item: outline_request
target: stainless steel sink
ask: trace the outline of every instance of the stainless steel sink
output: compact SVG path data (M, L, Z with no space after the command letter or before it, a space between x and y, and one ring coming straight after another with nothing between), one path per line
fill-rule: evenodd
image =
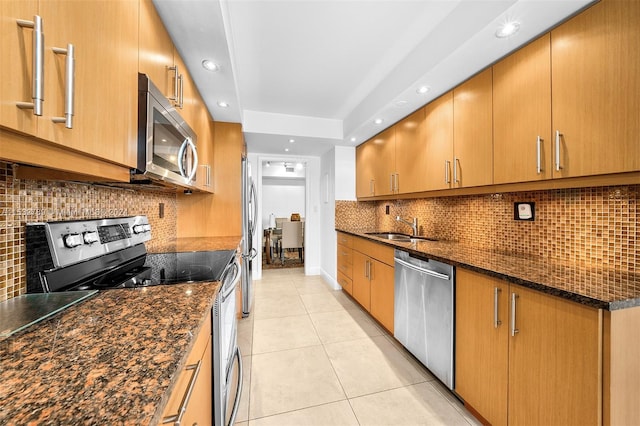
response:
M397 242L407 242L430 241L437 241L430 238L418 236L412 236L405 234L400 233L380 232L382 233L375 232L370 233L366 233L369 235L380 238L390 240Z

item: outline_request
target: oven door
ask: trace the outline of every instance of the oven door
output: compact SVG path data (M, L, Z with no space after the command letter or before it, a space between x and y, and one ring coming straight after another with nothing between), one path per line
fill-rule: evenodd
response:
M236 288L240 280L241 271L238 259L224 272L222 280L222 288L215 304L214 315L214 328L217 332L214 336L214 418L214 426L226 426L234 423L238 408L242 389L242 361L240 351L237 345Z

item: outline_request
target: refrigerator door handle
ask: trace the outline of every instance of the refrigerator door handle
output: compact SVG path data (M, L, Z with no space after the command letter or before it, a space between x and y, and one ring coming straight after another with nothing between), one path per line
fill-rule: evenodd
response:
M252 180L250 190L249 205L252 211L252 217L249 223L250 236L254 237L256 230L255 224L257 223L257 210L256 205L257 201L257 197L255 185Z

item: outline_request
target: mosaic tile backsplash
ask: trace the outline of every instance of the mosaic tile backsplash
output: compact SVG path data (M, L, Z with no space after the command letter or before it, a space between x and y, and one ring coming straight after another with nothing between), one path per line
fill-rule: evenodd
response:
M175 238L177 219L177 199L174 193L151 191L137 191L76 183L45 181L19 180L14 178L11 165L0 161L0 302L17 296L26 292L25 237L25 226L26 222L65 220L72 220L139 215L147 215L151 223L153 239L146 245L151 252L155 245L163 245ZM164 203L164 218L159 217L159 203Z
M534 255L577 266L588 267L594 266L618 271L639 272L640 252L640 185L585 188L422 199L361 202L347 201L336 201L336 227L364 231L374 230L411 233L411 228L394 220L398 215L405 219L418 218L420 235L442 240L456 241L472 247L508 254ZM535 221L514 221L514 202L535 202ZM387 205L391 213L385 214Z

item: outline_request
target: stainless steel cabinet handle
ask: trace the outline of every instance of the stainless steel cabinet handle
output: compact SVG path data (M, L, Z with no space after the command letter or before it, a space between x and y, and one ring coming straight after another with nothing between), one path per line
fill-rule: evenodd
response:
M395 185L394 182L394 174L391 174L390 177L390 191L393 192L394 192Z
M206 187L210 187L211 185L211 166L209 165L203 165L199 166L202 167L204 171L205 180L203 185Z
M65 66L65 98L64 117L52 117L52 121L55 123L64 123L66 128L73 129L74 102L75 82L75 57L73 44L68 44L66 49L54 47L52 49L55 54L62 54L66 55Z
M17 25L24 28L33 28L33 65L32 88L32 98L33 102L17 102L16 106L21 109L33 109L33 114L37 116L42 116L43 112L44 91L43 87L44 61L44 44L43 21L40 16L35 15L33 21L21 20L17 20Z
M178 409L178 413L177 414L165 417L162 421L163 424L172 423L176 426L179 426L183 417L192 394L201 368L201 359L196 364L188 365L185 369L186 371L195 370L190 380L185 394Z
M399 192L399 174L397 173L395 173L395 186L394 190L395 192Z
M502 322L499 318L499 294L500 294L502 290L498 287L494 287L494 328L498 328L498 326L502 324Z
M178 65L173 65L175 66L167 66L167 70L174 71L174 85L173 96L167 98L177 104L179 99L178 97L179 89L179 70Z
M370 194L371 196L375 195L375 184L373 179L371 179L370 182Z
M539 136L537 136L537 166L536 171L537 169L537 174L540 174L543 170L542 171L541 160L541 146L543 139Z
M183 74L180 74L178 78L180 84L179 85L179 93L178 108L183 109L184 103L184 78Z
M450 182L450 161L446 160L444 161L445 179L445 184L449 184Z
M562 133L558 130L556 131L555 140L555 163L556 171L560 171L562 167L561 168L560 151L560 145Z
M458 169L460 162L459 163L459 158L455 157L454 156L453 172L454 180L454 184L456 184L460 182L458 178Z
M511 302L511 336L515 336L519 331L516 327L516 301L519 297L516 293L512 293Z

